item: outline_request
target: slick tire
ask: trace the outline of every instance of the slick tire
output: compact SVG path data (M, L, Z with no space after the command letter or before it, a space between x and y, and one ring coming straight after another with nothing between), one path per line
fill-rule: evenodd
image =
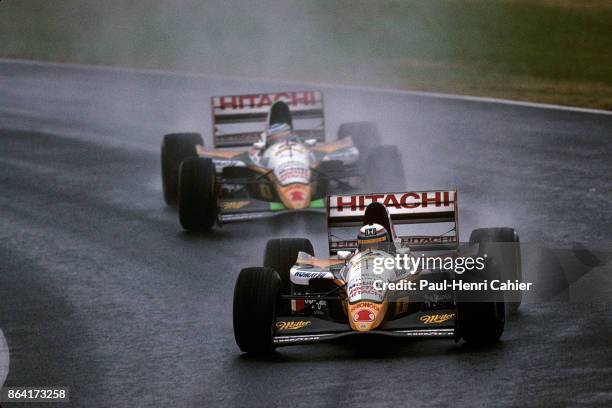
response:
M331 186L330 179L336 178L343 178L345 173L346 173L344 164L338 160L332 161L322 161L318 169L318 173L324 176L317 180L317 189L313 197L319 197L324 198L328 195L333 192Z
M280 279L275 270L263 267L244 268L240 273L235 286L233 304L233 326L235 340L240 350L247 353L259 354L270 353L275 349L272 339L277 307L280 291Z
M380 192L403 191L406 185L404 170L401 155L397 147L385 145L373 149L368 157L366 164L366 177L369 190L373 192Z
M377 124L373 122L350 122L341 124L338 130L338 139L343 139L351 136L354 145L359 151L360 158L366 158L374 147L381 145L381 139Z
M210 230L217 219L216 190L215 167L211 159L207 158L192 157L184 160L181 164L179 171L179 189L178 210L180 223L185 230L190 231L206 231Z
M201 135L197 133L176 133L164 135L162 143L161 152L162 186L164 199L167 205L176 205L178 200L178 189L179 167L182 161L189 157L197 157L196 145L203 145L203 141Z
M291 294L290 270L295 264L299 252L302 251L314 256L314 250L312 244L308 239L302 238L282 238L278 239L272 239L267 242L265 250L263 263L265 267L275 270L279 275L281 284L280 289L281 293L285 295ZM287 315L290 314L291 308L289 300L280 304L279 309L279 314Z
M492 290L482 290L470 292L457 292L457 327L458 333L469 345L478 346L485 346L494 344L499 340L504 330L505 322L505 305L503 293ZM501 270L499 260L492 256L487 256L484 269L467 271L456 277L465 282L483 282L501 278ZM491 239L498 239L498 236L475 231L471 235L471 242L480 244L478 256L482 256L488 248L492 248L487 244L492 243Z
M483 228L472 231L470 238L470 244L479 243L479 257L485 253L494 259L500 270L501 280L522 281L522 266L520 242L519 236L513 228L503 227L498 228ZM509 313L516 313L520 306L522 299L522 292L519 291L508 296L506 300L506 308Z
M486 346L494 344L498 342L504 330L505 322L505 314L504 301L499 302L460 302L457 306L457 327L460 336L464 339L466 343L472 346Z

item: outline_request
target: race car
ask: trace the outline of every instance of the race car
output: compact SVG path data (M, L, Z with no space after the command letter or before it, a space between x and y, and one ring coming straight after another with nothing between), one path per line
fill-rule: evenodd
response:
M169 205L178 204L179 220L184 229L200 231L210 229L213 225L271 216L287 211L303 210L324 212L324 197L331 192L357 191L358 187L374 180L394 188L403 188L404 174L401 157L396 146L382 146L376 125L369 122L344 123L339 128L337 140L325 144L324 112L322 94L316 90L278 93L220 96L211 98L214 149L206 149L201 135L196 133L169 134L164 136L161 149L162 182L165 201Z
M233 325L236 344L245 353L269 353L277 347L328 341L348 336L376 335L409 338L445 338L477 345L487 345L498 341L504 330L506 312L515 311L520 303L520 291L505 291L475 288L483 282L522 282L519 237L513 228L483 228L472 231L469 243L459 244L457 223L457 190L376 194L334 195L327 198L328 241L330 257L315 258L311 241L303 238L271 239L266 245L263 266L242 269L236 282L233 303ZM452 259L457 264L468 257L481 261L482 267L467 271L438 266L401 269L396 265L377 270L378 266L398 256L403 259ZM444 288L455 282L466 290ZM398 233L399 228L408 229L409 234ZM420 288L423 281L428 286Z

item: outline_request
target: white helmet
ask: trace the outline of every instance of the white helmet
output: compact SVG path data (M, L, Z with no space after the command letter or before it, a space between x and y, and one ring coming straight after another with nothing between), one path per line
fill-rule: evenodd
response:
M371 223L373 224L368 224L361 227L358 236L358 245L359 251L363 251L367 249L389 251L391 244L391 238L389 233L381 224Z
M269 126L266 131L267 141L269 143L273 143L282 142L286 140L290 139L293 133L290 125L285 123L274 123Z

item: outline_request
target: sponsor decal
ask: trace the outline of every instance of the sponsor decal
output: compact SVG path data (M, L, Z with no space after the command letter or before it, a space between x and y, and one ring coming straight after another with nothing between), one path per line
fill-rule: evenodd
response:
M221 207L225 210L235 210L240 209L249 204L249 201L231 201L227 202L223 202Z
M334 249L353 248L357 248L358 244L356 240L351 240L349 241L333 241L331 244L331 248Z
M294 335L273 337L273 343L277 344L288 343L292 343L305 342L322 340L328 338L335 336L332 334L321 334L317 335L300 335L296 336Z
M371 330L381 322L384 316L387 304L377 304L367 301L361 301L357 303L348 305L348 314L350 317L350 324L353 329L359 331L367 331Z
M364 227L363 230L363 234L366 236L372 236L376 235L379 231L382 232L382 229L376 228L379 226L374 226L370 227Z
M275 101L282 100L291 106L302 105L314 105L320 102L317 97L321 98L317 91L298 91L294 92L286 92L266 94L235 95L231 96L213 97L214 108L223 110L228 109L262 108L271 106Z
M302 201L306 200L306 197L304 196L304 192L300 190L293 190L289 192L289 196L290 200L295 201Z
M429 244L456 243L457 237L453 235L446 235L444 236L420 236L406 237L402 237L402 244L408 245Z
M309 204L310 196L310 192L309 187L304 185L298 184L294 184L287 186L284 190L285 196L288 201L287 205L293 208L299 209L304 208Z
M425 324L433 324L442 323L452 319L454 319L455 315L454 313L452 314L441 314L425 315L420 317L420 320Z
M310 325L311 323L312 322L308 321L303 320L305 321L280 321L276 323L276 325L277 329L282 331L285 330L297 330L301 329Z
M267 212L254 212L252 213L239 213L221 214L221 218L222 222L233 222L243 220L248 220L264 218L270 214Z
M371 302L360 302L358 308L353 312L352 317L354 322L359 323L371 323L376 319L376 315L380 312L381 308L380 305L375 304Z
M454 200L454 192L450 191L431 191L427 192L410 192L395 194L378 194L364 195L342 196L334 196L335 202L331 204L336 206L338 212L342 212L345 208L353 211L363 211L370 204L376 202L383 203L386 207L398 209L412 209L420 207L424 208L429 207L445 207L450 205Z
M373 322L375 319L375 314L369 309L359 309L354 313L353 318L354 321L359 323L362 322Z
M349 299L352 301L357 300L354 298L358 297L362 298L371 295L370 298L381 299L382 297L380 291L376 289L374 284L376 280L372 279L363 279L359 277L351 280L347 290Z
M295 272L294 276L299 278L314 279L318 279L323 278L326 276L326 272L313 272L297 271L299 272Z
M394 333L401 334L408 337L450 337L454 336L454 329L449 329L427 330L420 329L418 330L402 330L394 331Z
M291 163L279 165L276 170L277 174L277 177L281 183L285 183L292 180L297 181L302 180L307 181L310 177L310 172L304 163L296 162Z
M229 160L216 158L212 158L216 168L221 169L218 171L222 171L223 168L228 167L245 167L245 163L241 161L237 160Z
M381 305L370 302L360 302L360 306L363 307L369 308L373 310L377 313L380 312L381 308Z

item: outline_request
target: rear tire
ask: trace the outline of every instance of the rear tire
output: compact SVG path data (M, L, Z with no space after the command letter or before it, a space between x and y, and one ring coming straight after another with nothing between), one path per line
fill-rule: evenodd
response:
M374 147L381 145L381 139L377 124L373 122L349 122L341 124L338 130L338 139L343 139L348 137L352 137L353 144L359 151L360 158L366 158Z
M312 197L313 199L316 197L324 198L328 195L334 192L332 186L336 185L329 181L335 178L343 179L346 173L344 164L338 160L331 161L322 161L317 170L317 172L323 176L316 180L317 188ZM342 191L341 185L339 190Z
M401 154L396 146L390 146L386 145L375 148L368 157L366 165L366 175L370 192L380 192L403 191L406 185L404 170Z
M194 157L188 158L181 163L179 174L179 191L178 210L180 222L184 229L190 231L205 231L210 230L217 219L216 190L215 167L211 159L207 158Z
M457 327L458 333L469 345L484 346L496 343L503 333L505 324L505 312L506 306L503 293L492 290L461 293L457 305ZM482 271L474 270L460 275L459 279L471 282L479 282L503 279L502 272L502 267L508 263L508 259L503 257L499 245L493 245L498 242L507 242L511 237L513 243L516 235L512 228L487 228L474 230L470 237L470 243L479 244L478 255L480 257L487 253L485 267Z
M269 268L254 267L244 269L240 272L235 286L233 304L233 324L235 340L241 351L248 353L271 353L275 348L272 342L276 312L276 306L278 302L280 291L280 279L277 273Z
M197 133L177 133L173 134L168 134L163 137L161 148L161 158L162 184L164 199L167 205L176 205L178 200L178 189L179 167L182 161L189 157L197 157L196 145L203 145L203 141L201 135Z
M520 244L519 236L513 228L503 227L496 228L482 228L472 231L470 238L470 244L479 243L479 256L486 254L494 259L500 270L500 279L522 282L522 266ZM506 304L509 313L513 313L517 312L522 300L522 293L520 291L511 295Z
M278 239L272 239L267 242L264 257L264 267L270 268L276 271L279 275L281 284L280 289L281 294L286 295L291 294L290 268L295 265L299 252L306 252L314 257L314 250L312 244L308 239L302 238L282 238ZM291 313L291 306L289 301L280 303L279 314L288 315Z

